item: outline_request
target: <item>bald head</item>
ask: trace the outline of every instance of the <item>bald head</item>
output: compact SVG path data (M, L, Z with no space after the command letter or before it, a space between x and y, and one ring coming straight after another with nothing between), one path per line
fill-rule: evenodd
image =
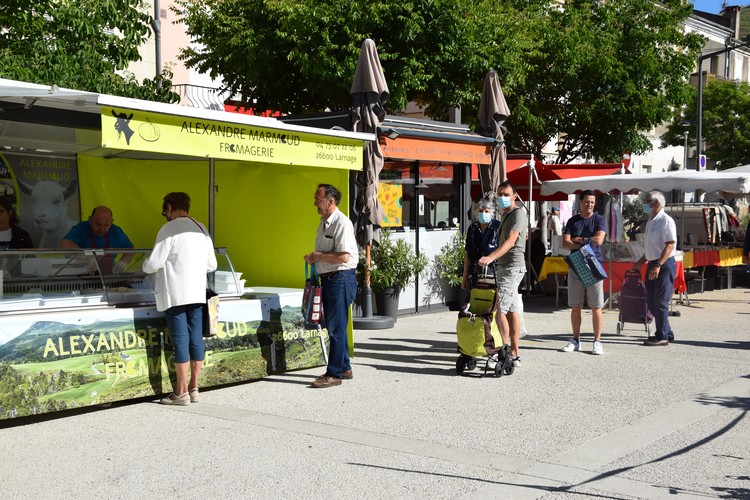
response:
M111 209L105 206L96 206L93 210L89 218L89 224L94 235L99 236L103 236L107 234L113 222L113 215Z

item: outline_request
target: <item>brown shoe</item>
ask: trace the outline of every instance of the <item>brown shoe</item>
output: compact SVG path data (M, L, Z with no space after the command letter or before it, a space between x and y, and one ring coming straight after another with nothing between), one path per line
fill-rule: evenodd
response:
M668 346L670 342L666 339L654 337L649 338L643 342L643 345L648 346Z
M341 385L343 381L339 378L327 375L324 375L311 383L311 387L316 388L326 388Z
M342 378L346 380L350 380L353 379L353 374L352 370L346 370L348 371L344 371L342 375Z

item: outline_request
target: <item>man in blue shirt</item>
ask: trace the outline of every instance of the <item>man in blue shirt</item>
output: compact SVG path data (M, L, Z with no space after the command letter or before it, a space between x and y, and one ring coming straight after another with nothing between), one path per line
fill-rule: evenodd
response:
M565 352L577 351L581 350L580 332L582 320L581 316L585 294L590 310L591 308L594 334L594 342L591 354L600 355L604 353L600 338L602 333L603 282L599 281L585 288L571 267L568 271L568 304L571 308L571 320L573 332L573 336L561 350ZM606 231L606 221L602 216L594 212L596 201L595 193L587 189L580 194L580 208L579 213L568 220L563 231L563 247L573 251L578 250L585 245L589 244L597 258L601 263L602 257L600 246L604 242Z
M64 249L91 249L134 248L133 244L121 228L113 224L113 217L112 210L105 206L97 206L93 210L87 221L83 221L75 225L70 229L61 242L60 247ZM101 261L102 271L107 272L121 273L126 269L127 264L134 254L126 254L114 265Z

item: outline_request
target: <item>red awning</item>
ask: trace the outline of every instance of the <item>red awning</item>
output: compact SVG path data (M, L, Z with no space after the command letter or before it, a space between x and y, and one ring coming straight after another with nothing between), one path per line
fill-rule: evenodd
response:
M621 164L608 163L604 164L547 164L537 163L535 167L538 180L534 178L532 179L533 201L559 201L567 199L567 195L560 193L548 196L542 196L540 192L540 182L551 180L580 178L594 176L619 174L621 170ZM529 168L526 161L521 166L513 171L509 171L507 175L509 180L516 186L519 196L522 200L527 201L529 197L528 187L529 183ZM626 169L625 173L631 173Z
M540 185L542 181L579 178L594 176L620 174L622 165L618 163L580 164L544 164L539 159L535 159L535 167L537 180L532 177L533 201L560 201L569 199L567 195L560 193L548 196L542 196L540 192ZM528 163L530 159L530 155L509 155L507 159L506 168L507 179L514 184L521 199L525 201L529 200L529 168ZM476 165L472 165L472 180L478 180L478 170ZM632 173L626 168L625 174Z

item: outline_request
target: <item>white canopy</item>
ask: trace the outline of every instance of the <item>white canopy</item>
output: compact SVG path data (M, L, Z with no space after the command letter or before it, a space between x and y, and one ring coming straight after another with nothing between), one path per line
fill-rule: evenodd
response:
M710 171L701 172L693 171L677 171L648 174L614 175L546 181L542 182L541 191L542 195L552 195L559 192L567 194L588 190L598 191L604 193L612 191L629 192L634 190L645 191L657 190L663 192L667 192L672 190L697 191L705 193L718 192L726 198L747 196L750 192L750 173L729 173Z
M750 164L740 166L722 170L722 172L727 173L749 172L750 172Z

